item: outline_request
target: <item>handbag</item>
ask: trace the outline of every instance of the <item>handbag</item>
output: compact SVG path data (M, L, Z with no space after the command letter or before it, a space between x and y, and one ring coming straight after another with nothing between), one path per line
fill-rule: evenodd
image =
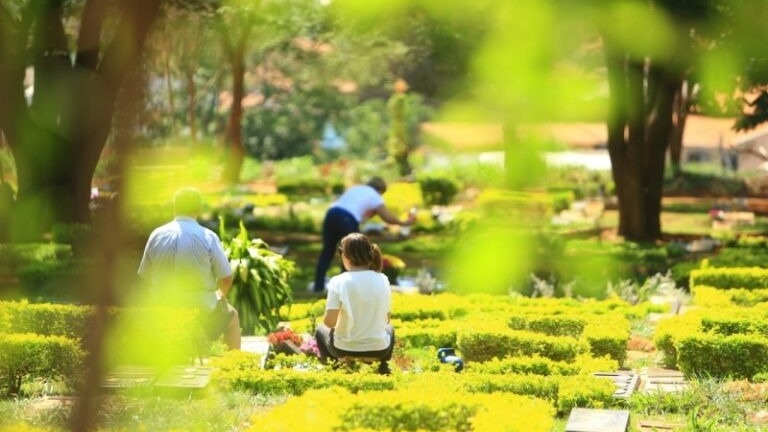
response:
M203 326L206 334L211 340L216 339L223 334L227 327L228 327L234 313L229 309L227 299L219 299L216 304L213 310L204 315L203 320Z

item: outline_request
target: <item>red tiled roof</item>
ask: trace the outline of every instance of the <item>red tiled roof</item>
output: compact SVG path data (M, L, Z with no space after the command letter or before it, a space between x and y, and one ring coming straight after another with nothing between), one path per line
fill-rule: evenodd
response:
M721 145L726 148L744 144L768 134L768 122L750 131L733 131L734 118L719 118L696 115L688 115L683 141L686 148L717 148ZM574 148L591 149L605 147L607 140L607 128L603 122L560 122L558 123L544 123L520 126L519 130L521 134L562 143ZM422 131L444 141L454 149L467 149L475 147L485 147L502 144L503 139L502 124L494 123L429 122L422 124Z

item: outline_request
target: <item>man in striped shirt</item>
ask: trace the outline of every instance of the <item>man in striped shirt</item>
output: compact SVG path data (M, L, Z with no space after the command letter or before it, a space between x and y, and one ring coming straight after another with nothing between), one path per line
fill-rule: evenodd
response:
M202 196L196 188L183 188L174 195L174 220L155 229L148 239L138 271L139 275L150 283L153 288L153 296L163 305L200 308L204 320L206 333L213 339L217 338L223 333L225 342L230 349L240 349L240 325L237 311L226 302L226 296L230 289L233 281L232 273L220 239L214 232L200 225L196 219L202 208Z

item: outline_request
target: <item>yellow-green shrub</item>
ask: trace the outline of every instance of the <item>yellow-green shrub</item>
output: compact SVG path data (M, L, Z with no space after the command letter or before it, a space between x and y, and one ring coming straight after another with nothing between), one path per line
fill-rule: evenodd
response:
M43 303L29 303L25 301L17 302L0 302L1 313L0 318L6 322L0 324L0 330L12 333L33 333L42 335L63 336L73 339L81 339L85 336L93 311L92 307L86 306Z
M538 355L554 360L572 360L578 355L585 352L589 349L586 343L570 337L549 336L527 332L498 328L496 329L470 329L460 331L457 335L457 346L464 356L464 361L488 361L495 357L500 358L511 356Z
M693 304L697 306L708 307L723 307L738 306L749 307L768 302L768 289L745 289L741 288L727 289L720 289L712 287L702 286L697 286L690 288L693 295Z
M399 294L395 294L392 298L392 317L405 321L429 319L454 319L467 315L469 303L466 298L452 294L443 294L432 296L419 296Z
M691 270L689 286L709 286L722 289L744 288L747 289L763 289L768 288L768 269L756 267L750 267L734 268L736 267L714 268L708 268Z
M630 330L629 323L621 316L614 317L600 322L592 322L587 325L582 335L582 340L585 340L589 345L591 354L596 357L608 356L622 365L627 355L627 345L630 335Z
M572 408L578 407L603 408L610 405L614 402L613 395L616 389L614 384L611 380L589 376L569 376L560 378L557 402L557 409L559 413L564 414L570 412Z
M350 373L342 370L336 371L325 370L312 372L298 371L292 369L270 370L253 369L251 370L231 370L225 373L219 372L214 375L217 380L227 388L265 395L300 395L309 390L338 386L346 388L354 392L365 390L391 390L395 388L395 382L392 377L374 374L367 371L356 373Z
M737 335L725 336L699 333L680 337L676 344L679 368L688 376L705 376L719 378L748 379L761 372L768 372L768 338L757 335Z
M72 384L78 377L84 354L77 342L71 339L61 336L47 336L32 334L12 334L0 333L0 395L17 394L24 379L44 378L48 379L63 378Z
M513 315L508 318L508 324L510 328L517 330L525 330L537 333L541 333L552 336L569 336L577 338L581 335L587 323L584 319L576 316L558 315L538 315L534 316L528 315Z
M484 374L530 374L547 376L554 375L575 375L612 371L618 369L617 361L605 357L595 358L589 355L580 355L573 361L555 361L538 356L526 357L509 357L502 359L495 359L481 363L474 362L466 364L466 371Z
M288 432L311 429L316 432L345 431L388 431L395 430L428 431L471 431L542 432L551 430L554 423L553 410L546 402L521 396L507 396L502 398L485 395L448 393L437 387L431 386L424 391L415 389L378 393L363 392L352 394L342 389L313 390L300 397L291 398L284 404L252 417L252 431L267 430L277 432Z

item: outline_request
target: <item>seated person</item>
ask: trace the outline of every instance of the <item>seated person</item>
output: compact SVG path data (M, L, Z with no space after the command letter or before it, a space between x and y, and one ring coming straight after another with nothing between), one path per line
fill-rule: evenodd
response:
M367 357L380 360L379 373L389 374L388 362L391 358L394 346L394 330L390 323L391 293L388 280L381 272L381 252L364 234L352 233L341 239L339 250L344 267L347 271L331 278L328 284L327 302L323 323L319 324L315 333L321 361L325 362L328 358L336 360L342 357Z
M148 238L138 271L138 275L150 282L156 302L167 306L190 307L198 308L202 313L202 324L209 338L215 339L223 334L225 342L230 349L239 349L241 340L240 322L236 309L225 300L233 282L232 271L220 240L215 233L199 224L197 220L202 208L202 194L195 188L183 188L176 193L173 201L175 218L171 221L155 229Z

